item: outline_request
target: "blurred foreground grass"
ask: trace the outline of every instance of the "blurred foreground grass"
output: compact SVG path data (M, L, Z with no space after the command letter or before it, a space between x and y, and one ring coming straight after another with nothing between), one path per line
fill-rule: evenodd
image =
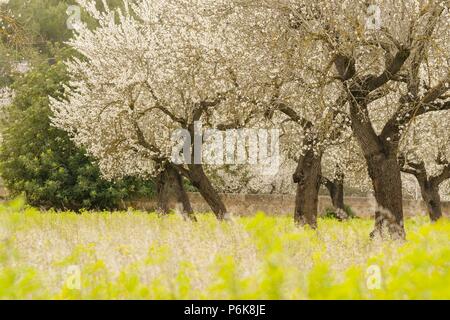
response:
M367 238L374 222L357 219L341 223L334 220L321 219L318 232L295 227L290 217L270 217L260 213L254 217L235 218L233 222L219 223L210 215L199 216L198 223L185 222L178 216L161 217L136 211L116 213L101 212L84 214L47 212L42 213L35 209L23 207L21 199L0 207L0 299L269 299L450 299L450 222L446 220L431 225L425 216L407 220L406 225L408 241L402 243L374 241Z

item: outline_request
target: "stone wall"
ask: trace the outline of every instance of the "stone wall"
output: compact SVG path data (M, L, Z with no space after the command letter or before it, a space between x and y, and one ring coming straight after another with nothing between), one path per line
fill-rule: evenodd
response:
M229 212L235 215L251 215L257 212L262 211L270 214L281 215L292 214L294 210L294 195L264 194L253 195L237 194L222 194L222 198ZM369 217L373 216L375 206L375 202L373 198L363 197L345 197L345 204L350 206L357 216L362 217ZM423 202L418 200L404 200L404 211L406 216L419 215L423 215L427 213ZM189 195L194 211L199 213L210 212L209 207L198 193L190 193ZM155 207L155 200L136 200L124 203L124 208L131 207L143 210L152 211ZM327 196L319 196L319 212L323 213L327 207L331 207L331 199ZM450 202L443 202L443 211L445 215L450 215Z

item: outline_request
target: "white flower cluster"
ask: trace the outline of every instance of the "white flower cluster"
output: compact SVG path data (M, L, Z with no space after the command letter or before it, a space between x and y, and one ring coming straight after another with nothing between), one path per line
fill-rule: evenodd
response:
M11 104L14 97L14 92L11 88L7 87L3 87L5 88L0 88L0 108L6 107L7 106Z
M5 88L0 88L0 142L1 144L3 138L2 137L1 131L3 124L3 123L7 121L7 111L4 109L7 107L13 102L14 96L14 92L11 88L7 87L3 87Z

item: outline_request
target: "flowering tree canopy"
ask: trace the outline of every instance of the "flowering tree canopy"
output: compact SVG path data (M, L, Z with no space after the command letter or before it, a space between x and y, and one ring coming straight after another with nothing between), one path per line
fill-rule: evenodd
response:
M238 79L236 75L237 56L244 60L251 52L240 50L239 40L233 37L232 26L211 16L218 3L209 1L148 1L124 2L124 10L113 10L97 11L94 1L79 1L80 5L97 21L99 26L93 30L82 24L78 25L76 36L68 43L83 56L67 63L72 80L66 89L68 93L66 99L51 101L54 114L53 123L58 127L70 132L76 144L83 145L99 162L100 168L106 177L113 178L131 174L149 176L154 176L161 170L162 164L170 160L175 141L171 138L176 129L186 129L193 137L196 122L204 122L213 127L226 127L247 118L248 107L252 102L241 93L249 86L244 82L250 78ZM200 192L212 189L200 165L178 165L177 170L191 180ZM224 214L225 209L222 204L218 210Z
M281 129L283 158L298 162L292 179L297 184L296 221L316 226L318 188L325 175L332 179L348 175L349 180L364 182L368 172L377 203L374 236L386 229L391 236L404 237L401 170L407 168L404 161L415 154L428 165L441 166L443 151L436 152L432 160L424 158L418 150L428 147L426 123L432 121L440 131L445 131L444 117L433 118L434 112L447 112L450 108L449 94L450 38L448 1L438 0L396 2L385 0L369 5L362 1L264 0L256 3L250 0L220 0L124 1L123 9L98 11L94 1L80 0L80 4L99 25L93 31L80 23L74 38L69 42L82 56L67 63L72 77L65 100L52 100L55 125L70 132L75 142L86 147L89 153L96 157L105 176L112 178L130 174L155 176L169 163L174 145L173 132L181 128L193 136L197 124L216 129L239 128L250 125L257 127L273 127ZM224 214L225 210L200 164L172 164L175 171L191 180L215 210ZM414 136L412 130L423 131L421 139ZM327 169L322 173L322 159Z
M325 101L331 101L336 112L331 113L332 117L347 115L354 136L365 158L378 205L374 234L380 234L385 227L390 235L404 237L400 165L397 160L400 138L412 119L433 111L449 110L450 104L447 93L449 89L449 5L447 1L380 1L373 7L364 2L346 1L273 1L264 1L269 9L284 13L306 48L311 49L311 58L306 61L304 68L322 76L321 84L333 85L335 89L323 91ZM322 134L326 136L334 131L325 130Z

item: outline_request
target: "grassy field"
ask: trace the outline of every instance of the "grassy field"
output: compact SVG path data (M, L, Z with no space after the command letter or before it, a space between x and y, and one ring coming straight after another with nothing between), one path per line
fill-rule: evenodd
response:
M371 241L368 237L373 221L357 219L342 223L326 219L320 220L318 232L295 227L291 218L271 217L260 214L250 218L235 218L233 222L219 223L211 215L199 216L198 223L185 222L178 216L159 217L154 214L135 212L109 213L105 212L77 214L71 213L40 212L31 208L25 208L19 199L9 205L0 208L0 299L46 298L65 299L302 299L408 299L450 299L450 223L447 219L432 226L425 217L406 220L408 241L402 243Z

